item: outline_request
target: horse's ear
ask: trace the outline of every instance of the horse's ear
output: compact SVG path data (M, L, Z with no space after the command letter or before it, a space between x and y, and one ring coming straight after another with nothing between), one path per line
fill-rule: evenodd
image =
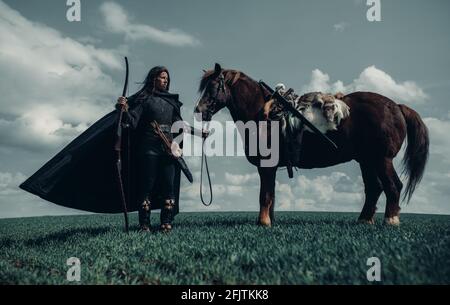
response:
M215 66L215 74L219 74L222 70L222 69L220 65L221 64L216 63Z
M212 78L216 78L221 74L222 70L221 66L217 63L216 63L214 68L214 72L212 76Z

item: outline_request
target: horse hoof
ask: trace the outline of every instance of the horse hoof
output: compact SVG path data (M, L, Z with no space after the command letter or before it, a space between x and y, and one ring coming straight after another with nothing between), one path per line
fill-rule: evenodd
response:
M266 221L259 220L258 224L261 226L266 227L271 227L271 222L270 220Z
M400 224L399 216L394 216L392 217L388 217L384 219L384 224L387 225L395 226L399 226Z
M375 223L374 219L372 218L370 219L358 219L358 223L361 224L365 224L374 225Z

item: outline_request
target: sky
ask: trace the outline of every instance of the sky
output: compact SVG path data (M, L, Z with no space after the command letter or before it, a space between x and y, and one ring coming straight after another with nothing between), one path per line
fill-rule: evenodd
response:
M377 92L414 109L421 115L430 132L430 157L424 177L408 205L401 204L403 213L450 214L450 138L447 133L450 128L450 68L450 1L381 0L380 21L369 22L367 16L368 6L364 0L314 1L277 1L253 0L231 1L202 0L182 1L119 1L81 0L80 21L69 22L66 15L69 8L64 0L0 0L0 156L0 218L72 214L81 212L57 206L21 190L17 187L78 135L114 107L115 100L121 93L125 74L123 56L128 56L130 63L130 94L137 91L148 70L155 65L166 65L171 73L171 91L181 94L183 119L192 123L194 106L199 97L197 90L203 69L212 69L217 61L224 68L238 69L253 78L274 85L281 81L301 94L309 91L348 92L361 90ZM363 184L358 164L354 161L329 168L294 171L294 179L288 179L286 171L280 169L277 176L276 197L276 211L325 211L360 212L363 204ZM182 177L180 211L258 211L259 178L255 168L242 157L212 157L209 161L212 177L214 200L210 208L201 205L199 191L200 157L186 157L195 179L192 185ZM224 122L232 118L224 108L215 118ZM385 202L383 196L378 203L379 212L384 212ZM402 152L394 161L400 173Z

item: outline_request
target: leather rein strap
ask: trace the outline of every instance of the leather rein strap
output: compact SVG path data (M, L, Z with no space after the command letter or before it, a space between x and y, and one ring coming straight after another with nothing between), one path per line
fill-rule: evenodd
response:
M202 153L201 166L200 189L200 196L203 206L210 206L212 202L213 198L211 179L207 160L207 156L204 151L205 139L204 137L202 140ZM210 198L207 204L203 197L203 167L205 166L209 186L210 194ZM218 96L222 90L225 95L226 93L225 78L222 73L219 76L219 85L218 89L214 98L214 102L216 101ZM239 80L241 73L238 71L231 82L231 87ZM209 122L207 122L206 129L207 131L209 127Z
M202 140L202 151L201 168L200 187L200 197L203 205L206 206L210 206L212 202L213 198L212 187L207 158L206 154L204 152L205 137ZM208 203L206 203L203 197L203 187L202 189L203 183L203 169L205 163L206 170L209 186L210 194L210 198ZM208 127L209 123L207 123Z

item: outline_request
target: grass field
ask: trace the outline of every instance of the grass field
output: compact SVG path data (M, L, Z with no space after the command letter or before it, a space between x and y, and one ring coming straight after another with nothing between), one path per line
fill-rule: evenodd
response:
M137 232L137 226L133 225L130 234L123 233L123 220L121 215L99 215L6 219L0 220L0 284L72 284L66 280L67 265L66 260L70 257L78 257L81 262L81 284L373 284L366 279L368 257L379 257L381 264L381 284L450 284L450 216L416 215L402 215L401 227L386 227L381 224L382 215L377 215L377 225L356 225L357 214L347 213L322 213L278 212L275 226L271 228L255 226L257 213L183 213L177 216L174 229L169 235L158 232L147 234ZM158 225L158 214L152 213L152 224ZM136 225L137 215L131 214L131 222Z

